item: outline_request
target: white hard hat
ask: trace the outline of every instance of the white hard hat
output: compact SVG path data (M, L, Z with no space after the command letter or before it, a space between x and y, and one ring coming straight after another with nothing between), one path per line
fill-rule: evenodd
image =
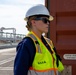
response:
M50 14L46 7L44 5L40 4L37 5L32 7L26 12L26 14L24 20L26 20L27 21L30 16L38 15L42 15L49 16L49 19L50 21L54 19L53 18Z

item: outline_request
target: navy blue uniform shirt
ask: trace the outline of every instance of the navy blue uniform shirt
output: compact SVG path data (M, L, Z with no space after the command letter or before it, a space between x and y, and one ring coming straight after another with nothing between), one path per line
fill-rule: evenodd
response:
M29 68L32 64L35 54L36 50L35 49L34 43L31 38L26 38L22 40L18 45L16 51L17 49L17 52L14 63L14 75L27 75L28 70Z

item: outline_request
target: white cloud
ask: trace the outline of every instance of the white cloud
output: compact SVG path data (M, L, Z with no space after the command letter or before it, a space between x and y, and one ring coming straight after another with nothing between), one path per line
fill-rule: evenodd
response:
M7 4L12 4L16 5L14 4L18 5L21 4L25 5L29 5L40 4L44 4L44 1L46 0L0 0L0 3Z
M23 27L25 27L24 18L25 14L25 10L22 9L17 6L7 5L3 6L0 6L3 8L0 8L0 27L7 27L5 28L11 27L9 28L13 27L16 28L18 34L19 32L20 34L23 33L25 33L25 31ZM20 30L21 30L21 31L20 32ZM24 31L23 32L23 30L24 30Z
M7 27L11 28L12 27L16 28L18 34L21 33L19 34L23 34L27 33L27 29L25 28L26 22L23 20L25 16L25 14L28 9L29 8L35 4L44 4L44 0L11 0L13 1L9 0L1 0L3 1L0 0L0 28L3 27L9 28Z

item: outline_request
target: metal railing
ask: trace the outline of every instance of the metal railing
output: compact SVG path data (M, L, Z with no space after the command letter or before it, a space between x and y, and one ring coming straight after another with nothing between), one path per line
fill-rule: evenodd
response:
M15 42L18 41L23 40L21 39L25 37L26 36L22 34L18 34L10 33L0 32L0 40L7 41Z

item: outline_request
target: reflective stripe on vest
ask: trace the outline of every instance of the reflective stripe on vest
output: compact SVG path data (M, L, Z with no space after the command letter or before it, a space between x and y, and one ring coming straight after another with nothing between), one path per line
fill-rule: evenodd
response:
M28 75L55 75L54 71L53 70L44 72L40 72L32 70L29 70L28 73ZM58 71L56 71L56 75L58 75Z
M36 54L35 54L34 61L33 61L32 68L29 69L28 75L57 75L58 73L57 72L58 72L58 69L56 65L56 58L55 58L55 52L53 51L53 55L48 50L38 37L36 37L36 35L32 32L28 35L28 37L32 38L33 41L33 40L36 47ZM46 39L48 43L48 45L49 43L52 44L49 42L50 40L49 41ZM51 47L52 50L54 49ZM49 45L52 46L52 45ZM54 72L52 73L52 72ZM30 74L30 73L32 73ZM36 74L36 73L38 73ZM45 73L43 74L43 73ZM49 74L49 73L51 73ZM54 57L53 56L54 56ZM35 74L34 73L35 73Z

